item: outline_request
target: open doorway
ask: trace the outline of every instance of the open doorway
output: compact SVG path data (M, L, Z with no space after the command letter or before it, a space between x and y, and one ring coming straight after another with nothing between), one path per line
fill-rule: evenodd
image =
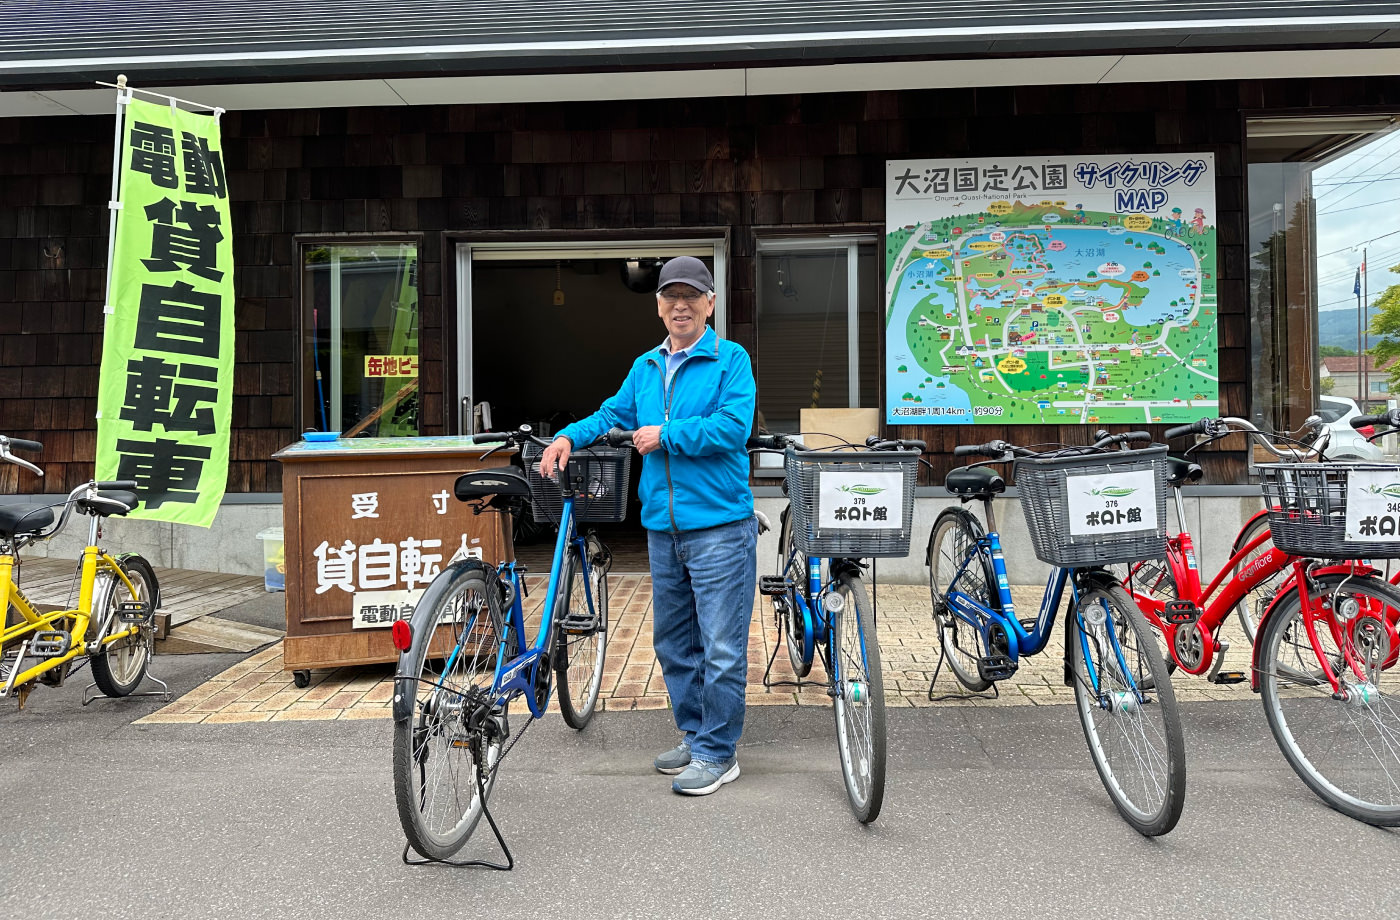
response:
M531 250L473 247L463 253L464 380L471 403L489 405L490 428L501 431L527 422L546 439L573 421L590 414L615 393L638 355L657 346L667 334L657 314L654 294L657 274L667 257L693 255L707 262L723 291L722 263L716 265L716 247L711 243L684 247L633 245L622 248L596 246ZM641 526L637 490L641 459L634 456L627 521L617 525L594 525L614 554L614 572L648 572L645 534ZM516 557L536 571L548 570L553 534L526 521L518 528ZM712 322L723 335L721 306Z

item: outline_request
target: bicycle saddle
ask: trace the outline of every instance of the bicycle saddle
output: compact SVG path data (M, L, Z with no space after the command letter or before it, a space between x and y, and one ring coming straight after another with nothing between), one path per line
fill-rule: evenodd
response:
M1004 492L1006 487L1004 477L993 468L983 467L966 467L955 469L949 472L945 481L945 488L949 493L962 497L984 498Z
M9 537L36 532L52 524L55 518L52 508L24 503L12 503L10 504L0 504L0 536Z
M77 501L78 509L84 513L102 516L124 516L136 508L140 501L139 496L133 492L122 490L102 490L97 492L97 497L107 500L107 502L99 503L85 499ZM120 510L108 503L114 501L126 506Z
M1199 482L1203 476L1203 469L1196 463L1186 460L1168 457L1167 459L1168 469L1167 482L1175 488L1185 484Z
M456 498L461 501L470 501L495 496L528 498L530 494L528 484L523 472L513 467L497 467L466 472L460 476L453 485Z

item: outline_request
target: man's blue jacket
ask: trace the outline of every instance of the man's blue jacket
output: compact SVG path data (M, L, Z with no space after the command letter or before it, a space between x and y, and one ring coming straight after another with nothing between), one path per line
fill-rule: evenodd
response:
M647 529L673 532L706 529L753 516L753 498L749 483L749 462L745 447L755 412L756 388L749 356L740 345L722 339L709 327L665 387L666 359L659 346L637 358L618 392L595 413L559 431L576 446L588 444L611 428L633 429L653 425L661 425L661 448L643 457L639 490L642 503L642 523Z

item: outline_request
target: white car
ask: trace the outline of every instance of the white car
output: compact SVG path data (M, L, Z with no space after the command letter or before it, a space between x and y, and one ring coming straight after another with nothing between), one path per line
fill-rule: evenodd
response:
M1328 459L1345 460L1378 461L1384 457L1380 445L1366 441L1366 437L1375 433L1370 425L1358 430L1351 427L1350 420L1363 414L1351 398L1324 395L1319 397L1320 403L1316 412L1327 425L1331 437L1326 452Z

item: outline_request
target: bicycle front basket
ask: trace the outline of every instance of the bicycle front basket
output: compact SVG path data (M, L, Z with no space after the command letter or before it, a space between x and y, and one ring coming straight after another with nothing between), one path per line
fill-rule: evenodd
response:
M919 451L809 451L787 448L785 463L794 545L807 556L850 558L900 557L909 555Z
M1280 463L1259 466L1261 485L1267 509L1273 545L1292 555L1327 558L1400 558L1400 476L1400 465L1368 463Z
M572 452L569 463L570 475L579 485L574 504L575 520L580 522L617 523L625 520L629 490L629 478L632 452L630 448L595 446ZM528 441L523 447L522 456L531 493L532 514L536 522L557 524L561 518L563 501L558 482L542 477L537 468L542 450Z
M1087 567L1165 557L1166 525L1166 446L1158 444L1142 449L1056 456L1017 458L1014 467L1016 485L1035 554L1040 560L1056 567Z

